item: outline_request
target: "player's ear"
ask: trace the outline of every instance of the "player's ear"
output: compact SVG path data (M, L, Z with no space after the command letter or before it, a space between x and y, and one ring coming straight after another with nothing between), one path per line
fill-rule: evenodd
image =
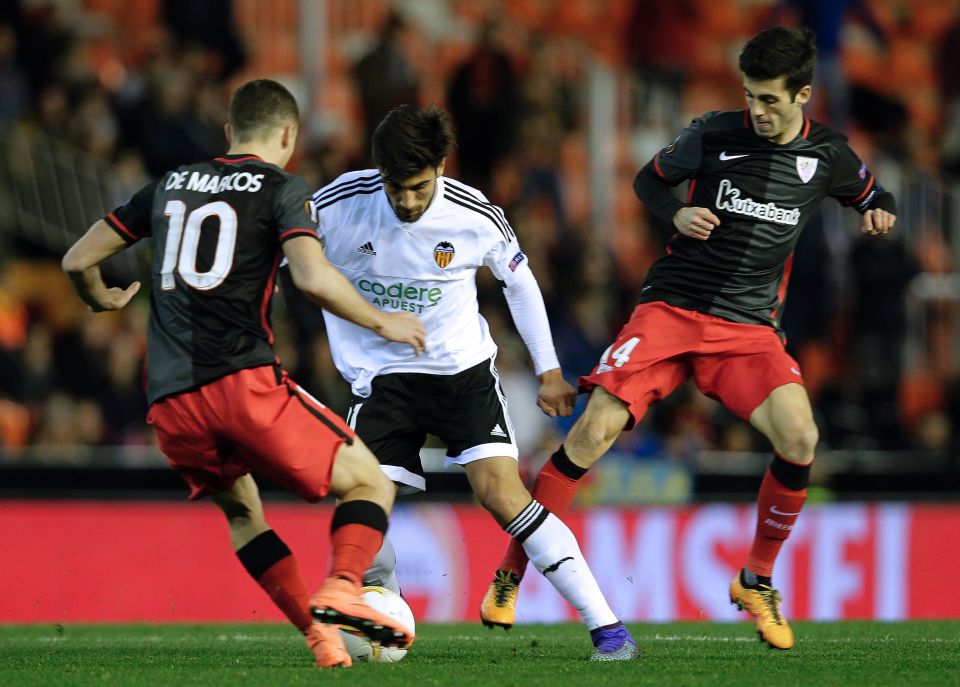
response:
M441 161L437 168L436 173L438 177L444 175L445 166L447 159L445 156Z
M812 86L808 84L802 87L797 93L795 99L798 104L803 105L807 103L810 99L812 94Z
M228 147L232 144L233 133L231 124L228 122L224 124L224 132Z
M294 147L297 138L298 128L297 124L289 124L283 128L282 133L281 145L285 149Z

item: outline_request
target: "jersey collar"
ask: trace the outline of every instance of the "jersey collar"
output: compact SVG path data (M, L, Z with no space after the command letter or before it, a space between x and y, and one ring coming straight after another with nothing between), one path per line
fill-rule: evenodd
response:
M215 158L215 160L213 161L231 164L235 164L243 162L255 160L260 162L263 159L256 155L250 154L228 154L223 156Z

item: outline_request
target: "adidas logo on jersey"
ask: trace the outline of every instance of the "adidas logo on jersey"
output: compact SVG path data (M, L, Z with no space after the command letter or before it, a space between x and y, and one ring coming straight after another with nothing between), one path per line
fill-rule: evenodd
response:
M503 431L501 427L498 422L490 433L492 436L496 436L506 438L507 434Z
M367 255L377 255L376 251L373 246L369 241L358 247L357 252Z

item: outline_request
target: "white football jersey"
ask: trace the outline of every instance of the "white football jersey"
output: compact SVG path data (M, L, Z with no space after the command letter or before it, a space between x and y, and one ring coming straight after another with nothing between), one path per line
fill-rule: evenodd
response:
M426 352L417 356L410 345L387 341L372 331L323 311L334 362L357 396L368 397L374 376L396 372L443 374L455 374L490 358L497 350L477 303L476 272L482 265L490 268L497 279L509 286L529 265L502 210L476 189L446 177L439 177L431 204L416 222L406 223L398 219L389 202L377 169L346 173L314 194L313 200L318 216L320 237L325 246L327 259L374 305L382 310L412 312L422 320L426 331Z

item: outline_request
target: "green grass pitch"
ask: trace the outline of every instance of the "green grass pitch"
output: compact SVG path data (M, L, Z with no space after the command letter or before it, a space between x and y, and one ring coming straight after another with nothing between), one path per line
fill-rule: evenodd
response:
M574 685L584 687L651 685L769 686L792 685L870 685L960 685L960 621L888 623L871 622L793 623L798 642L792 651L772 651L758 641L751 625L696 623L629 625L643 652L639 660L627 663L594 664L586 660L592 649L585 629L575 624L517 626L508 633L474 624L426 624L418 628L417 644L403 661L395 664L359 664L350 669L318 670L310 667L311 658L300 636L284 624L0 625L0 684L6 687L56 685L268 686L329 684L386 687L398 685L528 687Z

